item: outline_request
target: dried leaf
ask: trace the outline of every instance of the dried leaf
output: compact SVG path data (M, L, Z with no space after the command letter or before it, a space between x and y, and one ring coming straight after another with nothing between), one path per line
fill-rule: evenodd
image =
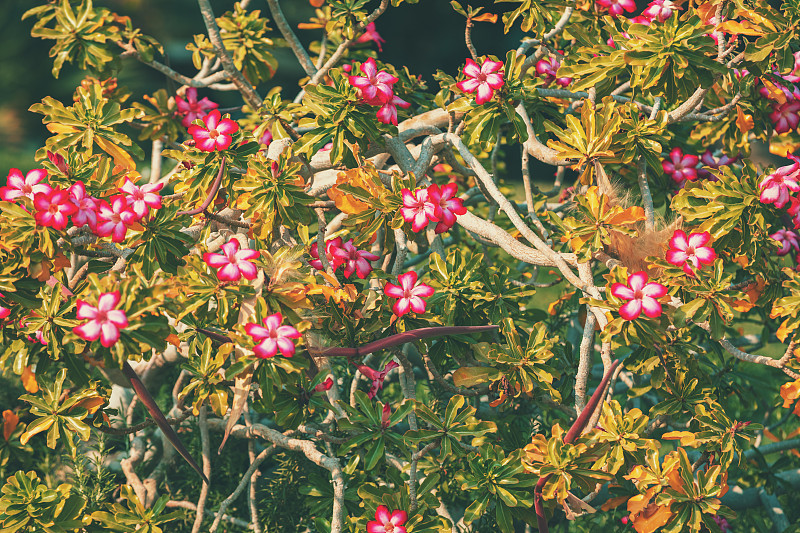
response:
M28 393L34 394L38 392L39 388L36 377L30 365L24 368L21 377L23 386Z

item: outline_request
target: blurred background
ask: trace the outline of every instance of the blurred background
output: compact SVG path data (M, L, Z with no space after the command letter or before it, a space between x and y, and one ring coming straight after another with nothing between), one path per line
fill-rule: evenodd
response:
M24 12L46 0L0 0L0 135L0 179L4 178L8 168L17 167L25 171L34 167L33 153L42 145L49 134L41 123L41 115L28 112L29 107L49 95L67 104L85 72L67 63L56 80L51 73L52 61L48 54L53 42L30 37L30 31L35 21L33 17L21 21ZM439 68L455 76L468 54L464 41L464 18L453 11L448 0L420 0L418 4L392 8L376 22L377 30L386 41L380 59L398 66L405 65L436 88L432 75ZM95 0L95 5L132 18L134 26L159 40L165 47L167 58L159 58L180 72L191 77L196 73L185 45L193 40L193 35L205 31L195 0ZM120 85L128 86L136 100L161 88L175 89L164 76L132 59L126 59L118 76ZM479 54L502 54L516 45L522 35L518 30L504 35L499 20L497 24L477 23L473 30L473 40ZM274 52L280 64L276 77L259 87L262 96L274 85L283 86L286 96L293 95L303 72L289 49L279 49ZM314 15L314 9L307 0L282 0L281 5L288 20L305 45L320 38L320 30L297 30L297 24ZM223 106L241 105L238 93L215 93L200 90L200 96L209 96ZM233 0L211 0L216 16L233 9ZM252 0L248 9L257 9L271 19L265 0ZM493 1L470 1L471 6L485 5L492 12ZM368 6L373 7L379 2L374 0ZM498 7L509 8L506 3Z

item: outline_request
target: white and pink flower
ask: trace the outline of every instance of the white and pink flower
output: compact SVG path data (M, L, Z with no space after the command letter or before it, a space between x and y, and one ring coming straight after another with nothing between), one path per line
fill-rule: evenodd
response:
M365 43L372 42L376 43L378 48L382 53L382 44L386 42L379 34L376 29L375 23L371 21L367 26L364 31L356 40L357 43Z
M486 60L480 66L471 59L467 59L462 71L466 79L457 83L457 87L464 92L468 94L476 93L476 103L480 105L491 100L494 95L494 91L499 90L504 84L504 78L503 63L499 61Z
M621 299L629 301L621 306L619 310L620 316L626 320L633 320L639 317L642 311L650 318L656 318L662 315L662 307L657 299L667 295L667 288L661 284L654 282L648 282L648 275L643 271L628 275L628 285L617 283L611 284L610 293Z
M120 243L124 240L129 227L136 222L136 215L128 206L126 198L122 196L116 196L111 199L110 203L103 201L100 202L97 209L97 222L96 231L99 237L104 237L111 236L113 242Z
M666 260L671 264L682 267L683 271L688 275L694 277L697 270L701 269L703 265L708 265L713 263L716 258L716 253L708 244L711 238L711 234L707 232L697 233L691 233L687 238L687 234L681 230L676 230L669 242L669 249L666 254Z
M457 186L455 183L451 182L440 188L437 184L430 185L427 190L427 195L429 200L434 206L434 212L435 220L438 222L434 232L438 234L449 230L455 223L458 215L466 214L467 210L460 198L456 198Z
M404 315L411 311L418 313L423 313L426 307L426 303L424 299L433 295L434 289L428 285L418 281L418 275L414 270L398 275L399 286L391 283L387 283L384 289L386 295L397 300L393 306L393 312L399 317Z
M371 272L373 268L370 262L379 259L379 256L364 250L358 250L355 246L352 238L340 247L332 248L332 253L336 261L337 265L344 264L344 274L347 279L355 272L360 279L365 279Z
M72 224L77 227L81 227L87 225L92 231L96 231L97 220L98 200L87 193L83 181L77 181L69 188L70 198L77 210L72 214L71 219Z
M429 198L427 189L420 189L413 191L406 188L401 191L403 204L401 209L401 213L405 221L411 223L413 232L418 232L427 226L429 221L440 222L435 214L436 206Z
M338 256L334 254L334 251L342 247L342 241L341 236L325 241L326 258L334 271L340 266L341 262ZM308 263L314 268L318 270L323 270L323 265L319 255L317 242L313 242L309 252L313 259Z
M77 208L71 201L68 190L52 189L48 192L36 193L34 197L34 207L36 208L35 219L38 225L52 228L56 230L63 230L66 228L69 216L76 212Z
M232 237L229 241L221 246L222 253L220 254L207 252L203 254L203 261L211 267L217 269L217 275L220 280L230 282L239 281L243 277L248 280L252 280L256 278L258 273L256 265L250 261L259 257L259 252L254 250L245 248L241 249L239 241Z
M374 58L370 58L359 67L364 76L349 75L349 83L360 91L361 97L365 102L371 105L381 105L391 102L393 98L393 86L399 79L385 71L378 71Z
M30 171L23 177L22 172L16 168L12 168L8 173L6 186L0 188L0 199L11 202L15 201L19 198L26 197L33 200L35 194L40 193L47 193L51 191L51 187L47 184L42 182L47 176L47 171L43 169L35 169Z
M767 204L773 204L778 208L783 208L786 203L790 201L790 192L800 192L800 159L792 155L787 156L793 160L793 164L781 167L765 177L759 184L760 194L760 202Z
M779 256L787 255L790 251L794 250L794 253L800 252L800 238L795 231L785 229L781 229L769 236L778 242L781 247L776 253Z
M390 513L388 509L385 505L380 505L375 514L375 520L367 523L367 533L406 533L407 529L403 526L407 519L407 515L406 511L400 510L395 510Z
M573 78L565 77L558 77L557 72L561 64L560 57L554 54L548 56L539 60L536 65L536 70L539 75L542 76L546 84L550 84L554 82L561 87L567 87L571 82Z
M193 138L198 149L209 152L228 149L232 143L232 135L239 130L238 124L234 121L228 118L222 118L220 113L216 108L203 117L203 126L192 124L188 127L188 132Z
M412 105L395 95L393 95L390 101L383 104L379 109L376 114L379 121L385 124L391 124L396 125L398 124L397 117L397 107L404 109L408 108Z
M120 330L128 327L128 320L124 310L116 309L120 302L120 291L115 291L108 293L102 293L98 299L98 305L95 307L82 300L78 300L77 307L77 319L89 321L73 328L73 332L83 339L89 341L94 341L99 338L103 347L111 347L119 340Z
M135 185L130 179L126 179L125 183L120 187L120 191L126 194L129 209L134 213L139 221L148 215L150 209L156 210L162 208L162 201L161 197L158 193L163 187L165 183L151 184L146 184L140 187Z
M245 329L248 335L252 337L257 344L253 349L256 356L260 358L272 358L279 352L286 357L292 357L295 352L295 344L291 339L299 338L301 335L297 329L288 325L281 325L283 318L281 313L276 313L266 317L262 322L263 326L253 323L246 324Z
M603 8L606 8L612 17L616 17L626 12L633 12L636 8L636 4L634 0L596 0L596 5Z
M649 18L652 22L656 20L662 23L669 19L679 8L670 0L652 0L645 10L642 12L642 16Z

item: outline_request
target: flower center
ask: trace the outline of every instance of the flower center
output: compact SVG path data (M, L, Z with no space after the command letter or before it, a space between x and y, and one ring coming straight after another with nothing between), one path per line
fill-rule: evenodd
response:
M395 528L394 524L393 524L390 522L389 522L384 525L384 529L385 533L393 533Z
M102 323L107 321L107 315L106 311L100 310L99 309L96 317L95 320Z
M57 204L50 204L48 208L49 213L53 214L57 214L59 211L59 205Z
M638 289L634 291L634 299L636 300L640 300L642 299L644 295L641 289Z
M216 139L220 134L214 129L213 129L209 131L209 137L213 139Z
M687 256L691 256L695 255L695 250L693 247L689 246L685 251L685 252Z

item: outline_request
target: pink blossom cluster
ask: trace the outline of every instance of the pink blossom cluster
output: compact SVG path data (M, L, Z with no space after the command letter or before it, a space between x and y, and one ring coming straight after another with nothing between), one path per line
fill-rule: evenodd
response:
M185 97L176 96L177 111L176 114L181 117L181 124L188 128L196 119L204 119L210 109L218 109L218 104L211 101L206 97L199 100L197 98L197 89L193 87L188 87L185 92Z
M566 77L558 77L557 72L561 64L561 55L551 54L546 57L539 60L536 65L536 70L539 75L543 77L545 84L549 85L554 82L557 86L566 87L571 83L572 78Z
M679 147L675 147L670 152L668 156L662 162L662 168L665 174L669 175L678 186L682 187L686 181L696 181L698 178L716 180L715 176L711 173L709 169L718 169L724 165L731 165L737 161L739 157L738 155L732 158L724 154L719 157L719 159L715 158L711 150L707 149L700 157L686 153Z
M326 257L333 270L336 271L340 266L344 265L343 271L345 278L349 279L354 272L358 278L364 279L372 272L373 268L370 262L379 259L379 256L365 250L358 250L354 244L353 238L343 243L341 237L325 241L325 251ZM315 241L310 248L310 255L314 258L309 264L317 270L323 270L323 265L319 255L318 245Z
M638 16L631 19L634 23L640 23L648 25L654 21L663 22L669 19L678 8L672 0L652 0L642 13ZM601 8L607 9L609 14L613 17L617 17L626 12L630 13L636 10L636 2L633 0L596 0L596 5Z
M695 277L695 272L701 269L703 265L708 265L713 264L717 256L713 248L708 245L711 239L711 235L707 232L686 234L683 230L676 230L669 242L669 249L666 254L666 259L669 263L677 266L681 266L684 272L691 277Z
M47 176L47 171L43 169L33 169L24 176L19 169L13 168L8 174L6 186L0 188L0 199L11 202L19 201L23 198L31 199L35 211L34 216L37 224L57 230L65 230L70 220L75 227L86 226L99 237L112 237L112 242L123 242L128 228L135 223L147 217L151 209L156 210L162 208L162 200L158 192L163 187L163 183L137 186L128 178L119 190L120 194L106 200L95 198L87 193L83 181L77 181L67 189L54 188L43 181Z
M465 77L465 79L457 83L457 87L465 93L477 95L475 100L478 105L482 105L492 99L494 95L494 91L499 90L504 84L504 78L503 63L499 61L495 61L487 59L480 65L471 59L466 59L466 63L462 71Z
M786 255L792 252L796 255L796 260L800 264L800 237L795 230L800 229L800 199L792 194L800 191L800 159L793 155L788 155L793 163L779 168L763 178L759 184L760 194L759 200L765 204L771 204L780 210L786 206L786 211L791 217L794 226L793 230L787 229L780 229L769 236L778 242L780 247L776 253L780 256Z
M775 89L771 89L765 81L759 89L759 94L769 101L772 111L768 114L776 133L782 134L796 130L800 122L800 90L792 84L800 82L800 51L794 53L794 66L790 73L782 75L774 71L768 81ZM775 78L782 80L775 82Z
M412 105L394 94L393 86L399 79L385 71L378 71L374 58L370 58L359 67L364 76L349 75L349 84L359 90L362 103L373 106L380 106L376 114L379 121L385 124L392 124L397 125L397 107L405 109Z
M406 189L401 190L403 205L401 213L405 221L411 222L413 232L418 232L425 228L429 222L437 223L435 230L437 234L447 231L455 224L457 215L465 214L467 210L460 198L456 198L457 188L456 183L451 182L441 187L434 183L425 189L417 189L413 191Z

